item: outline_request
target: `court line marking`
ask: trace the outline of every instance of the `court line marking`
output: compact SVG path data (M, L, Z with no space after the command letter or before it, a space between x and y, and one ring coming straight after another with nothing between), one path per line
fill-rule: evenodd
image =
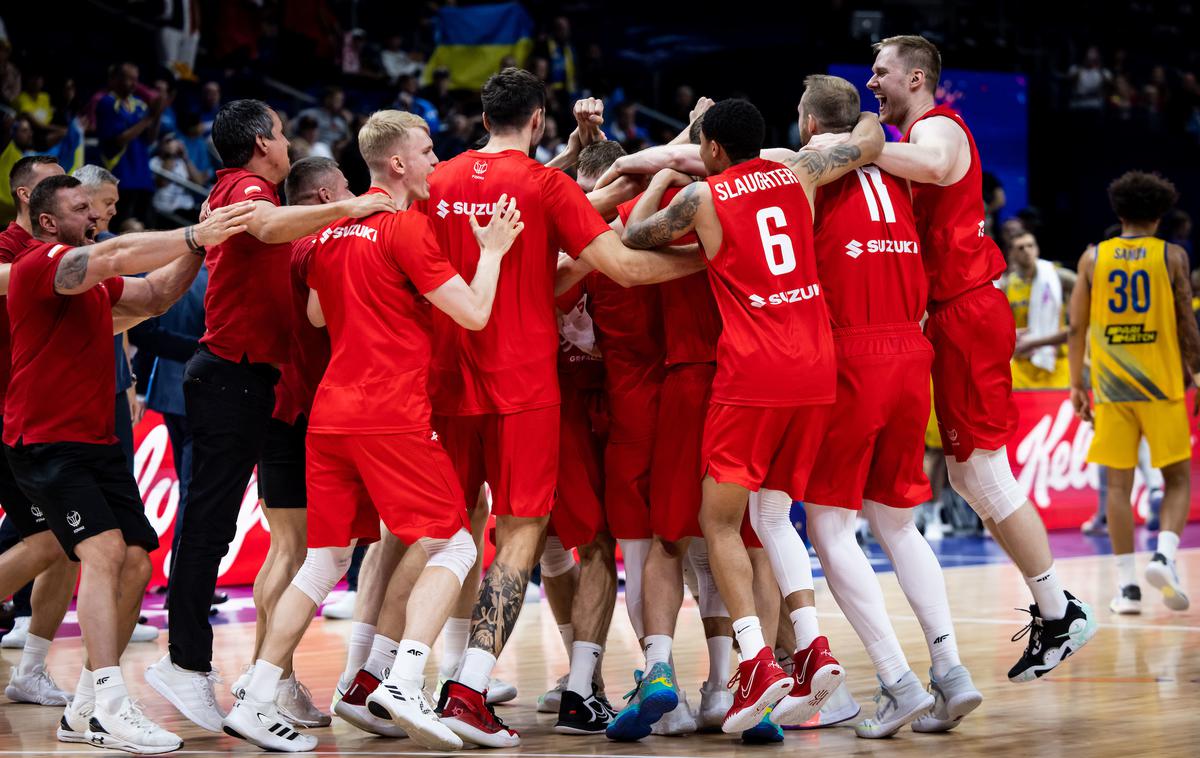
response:
M1200 626L1191 626L1156 624L1140 624L1136 623L1122 624L1098 623L1097 626L1102 629L1111 629L1115 630L1128 629L1143 631L1176 631L1192 633L1200 633ZM1020 626L1021 618L1011 619L987 618L956 616L952 616L953 623L1006 626ZM918 618L912 615L888 613L889 619L918 622ZM844 614L828 612L818 612L818 617L831 618L844 618Z

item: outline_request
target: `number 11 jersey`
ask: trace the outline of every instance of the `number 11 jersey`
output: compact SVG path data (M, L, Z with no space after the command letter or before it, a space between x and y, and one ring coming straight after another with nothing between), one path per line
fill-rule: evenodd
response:
M717 349L717 368L711 397L714 403L743 406L784 407L833 403L836 391L835 357L828 311L817 274L811 209L807 196L795 173L781 163L753 158L707 179L722 232L722 245L708 264L710 283L724 324Z

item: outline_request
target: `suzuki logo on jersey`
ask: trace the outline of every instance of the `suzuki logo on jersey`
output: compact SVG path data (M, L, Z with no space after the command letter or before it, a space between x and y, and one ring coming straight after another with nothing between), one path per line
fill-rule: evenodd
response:
M324 231L319 240L322 245L330 239L336 239L352 237L364 238L372 242L377 242L377 229L362 224L354 224L347 226L329 228Z
M773 294L765 298L756 294L751 294L749 298L751 307L762 308L768 305L779 305L805 301L820 296L820 283L814 283L805 287L785 291Z
M445 218L450 212L450 206L444 199L439 201L436 207L437 209L437 215L441 218Z
M438 212L439 216L444 217L452 213L455 215L488 216L495 214L496 202L488 203L471 203L463 201L456 201L448 205L444 199L438 203Z
M474 176L471 178L484 179L483 175L487 172L489 165L486 161L477 161L473 164Z
M878 253L919 254L919 245L917 241L911 240L890 240L869 240L864 243L854 240L846 244L846 254L855 260L864 253Z

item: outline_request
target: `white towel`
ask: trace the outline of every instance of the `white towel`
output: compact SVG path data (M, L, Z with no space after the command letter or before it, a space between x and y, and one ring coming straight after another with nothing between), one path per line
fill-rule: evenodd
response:
M1039 260L1036 265L1036 271L1031 287L1026 338L1036 339L1050 336L1060 331L1062 309L1063 305L1062 286L1054 264L1044 260ZM1049 372L1054 372L1058 358L1058 346L1044 346L1034 351L1030 358L1032 364Z

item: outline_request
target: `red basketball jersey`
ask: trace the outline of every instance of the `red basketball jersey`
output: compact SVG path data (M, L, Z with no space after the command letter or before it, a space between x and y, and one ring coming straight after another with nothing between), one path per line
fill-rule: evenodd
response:
M912 181L913 202L929 283L929 299L935 303L945 302L968 291L990 283L1004 273L1006 266L1003 256L994 241L985 234L985 213L982 194L982 169L975 141L960 115L947 106L939 105L919 118L914 124L926 119L939 116L947 117L962 129L969 143L971 162L966 174L955 184L946 187ZM912 130L911 126L901 141L908 142Z
M835 399L835 357L828 312L818 279L810 204L801 184L789 168L772 161L754 158L707 179L723 236L722 245L709 262L710 283L723 321L711 400L721 404L758 406L791 406L830 403Z
M927 285L913 210L905 181L868 164L818 189L815 202L814 236L818 268L833 326L838 328L920 321L926 307Z

